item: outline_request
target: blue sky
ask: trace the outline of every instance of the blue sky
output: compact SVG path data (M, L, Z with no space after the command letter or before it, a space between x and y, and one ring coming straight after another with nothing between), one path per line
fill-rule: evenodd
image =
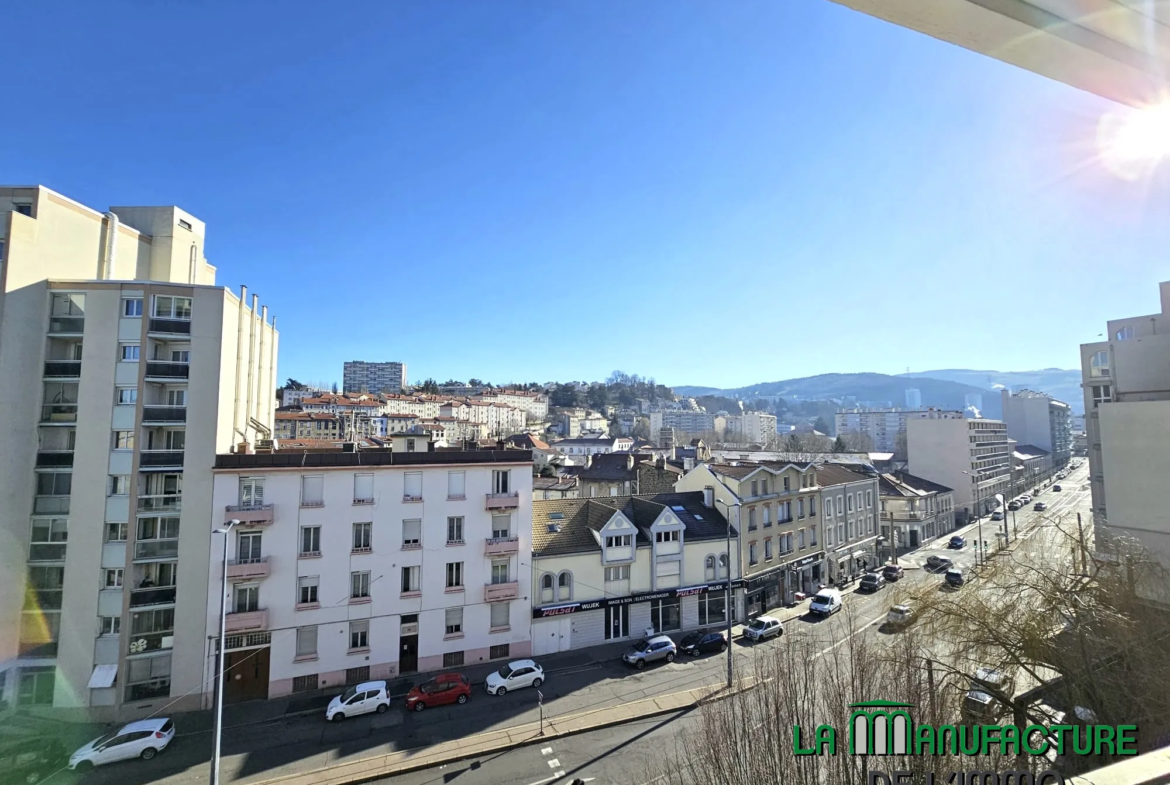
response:
M208 222L207 253L225 286L249 285L279 318L281 377L338 380L346 358L405 360L411 378L515 380L598 379L618 368L670 383L733 386L818 373L967 367L1012 370L1077 365L1077 345L1101 333L1105 320L1158 310L1156 282L1167 277L1170 186L1115 179L1092 159L1095 126L1109 102L821 0L606 2L579 0L306 3L287 0L147 2L21 4L5 7L5 51L8 118L0 127L0 181L46 185L100 209L112 204L178 204Z

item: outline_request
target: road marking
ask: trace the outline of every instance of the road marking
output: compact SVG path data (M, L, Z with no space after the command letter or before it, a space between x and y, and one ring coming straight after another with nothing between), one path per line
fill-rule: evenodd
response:
M868 622L848 635L848 636L824 649L814 655L814 659L830 652L847 642L853 637L871 627L884 621L886 617L882 615Z
M552 782L558 779L564 775L564 772L554 773L552 776L527 784L530 785L543 785L546 783Z
M554 779L558 779L564 777L566 772L562 770L555 772Z
M559 767L560 765L559 759L554 758L547 761L548 767L555 769Z
M541 748L541 754L544 755L549 755L553 751L551 747Z

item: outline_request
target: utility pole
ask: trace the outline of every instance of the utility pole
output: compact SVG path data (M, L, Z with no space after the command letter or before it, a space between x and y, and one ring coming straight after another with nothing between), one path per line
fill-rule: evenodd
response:
M1088 557L1087 548L1085 542L1082 520L1082 516L1080 512L1077 513L1078 539L1080 550L1081 576L1086 578L1088 573L1087 566Z
M221 752L224 685L224 670L226 639L228 540L231 529L241 522L233 518L222 528L215 529L213 533L223 535L223 543L218 651L216 659L216 696L214 722L213 755L210 768L210 785L219 785Z

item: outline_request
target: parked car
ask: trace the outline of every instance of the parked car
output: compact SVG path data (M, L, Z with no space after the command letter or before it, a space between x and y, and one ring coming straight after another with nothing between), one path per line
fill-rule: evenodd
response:
M1047 510L1047 504L1044 502L1036 502L1033 507L1033 511L1043 511Z
M1029 494L1025 494L1020 497L1021 502L1024 504L1030 503L1033 497Z
M174 722L167 718L154 718L130 723L117 730L99 737L80 748L70 756L68 767L73 770L85 769L118 761L136 758L151 760L168 746L175 734Z
M1021 500L1013 500L1008 504L1007 509L1010 511L1016 511L1020 509L1023 503Z
M333 698L327 706L325 718L329 721L340 722L349 717L375 712L383 713L389 708L390 700L386 681L370 681L351 686L346 692Z
M744 637L756 642L762 641L770 637L783 635L783 626L780 620L769 616L759 616L750 622L744 629Z
M418 712L430 707L450 704L454 703L465 704L471 696L471 688L468 679L461 674L441 674L432 679L412 688L407 695L405 701L405 708Z
M932 570L937 572L949 567L953 564L952 560L946 556L931 555L927 560L927 567Z
M542 668L532 660L516 660L503 665L500 669L489 674L485 682L485 688L490 695L504 695L507 691L525 687L538 687L544 682L544 673Z
M961 716L968 722L976 722L991 723L1004 713L1006 707L987 691L992 689L1009 697L1014 697L1014 679L1001 671L981 666L976 672L961 706Z
M724 652L727 648L727 640L725 634L720 631L695 631L684 637L680 644L681 651L693 656L697 656L702 653Z
M950 568L945 575L945 580L948 585L955 587L961 587L965 581L962 571L956 568Z
M949 547L953 549L961 549L966 545L966 541L961 535L955 535L950 538L949 543Z
M823 589L811 600L809 609L811 613L823 616L830 616L843 608L842 596L840 591L836 589Z
M887 614L887 621L891 626L898 627L908 626L916 618L910 605L900 604L892 607Z
M648 663L660 661L673 662L676 656L677 648L673 640L664 634L639 641L624 653L622 658L625 663L640 669L644 668Z
M1054 492L1061 492L1062 490L1062 486L1058 484L1053 486L1053 488L1052 488Z
M867 573L861 579L858 588L859 591L874 592L885 586L885 581L881 574L875 573Z
M903 567L895 564L887 565L882 569L882 577L888 582L895 582L903 577L905 573Z
M996 521L1002 521L1004 517L1004 513L996 509L991 516L991 520Z
M0 782L4 785L33 785L58 770L66 761L65 749L58 739L38 733L25 737L7 740L0 745Z

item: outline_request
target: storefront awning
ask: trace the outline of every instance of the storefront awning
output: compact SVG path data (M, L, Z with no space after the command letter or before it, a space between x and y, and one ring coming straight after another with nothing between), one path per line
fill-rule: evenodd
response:
M89 689L99 689L112 687L115 681L118 667L117 664L101 664L95 666L88 684Z

